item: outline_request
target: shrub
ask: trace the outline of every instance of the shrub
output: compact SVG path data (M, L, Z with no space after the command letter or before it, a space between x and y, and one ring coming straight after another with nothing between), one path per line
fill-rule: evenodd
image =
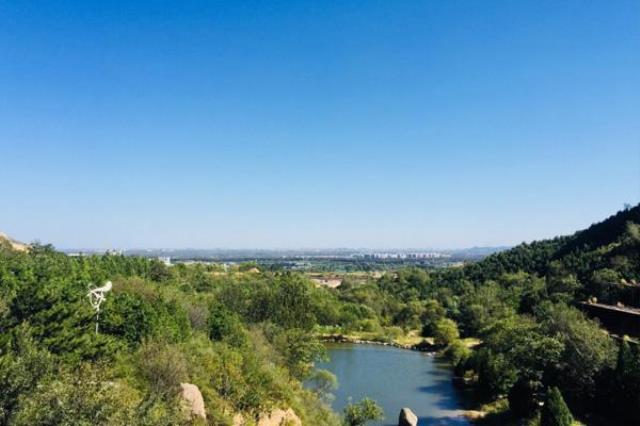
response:
M338 384L336 376L328 370L320 369L314 372L308 381L308 382L315 393L321 398L326 401L330 401L332 398L331 392L336 389Z
M445 354L449 359L454 366L461 364L466 362L471 355L471 350L462 341L458 339L451 343L445 352Z
M124 424L132 424L132 417L134 413L135 392L123 383L109 381L100 367L93 367L85 364L77 370L65 372L56 376L53 380L45 381L30 393L28 398L22 398L19 408L13 413L11 423L16 426L47 425L82 426Z
M364 320L357 321L355 325L355 327L358 331L371 332L379 332L381 331L381 327L377 320L375 319L362 319Z
M380 420L384 418L384 413L381 407L373 400L368 398L365 398L356 404L350 403L344 408L344 417L346 425L351 426L361 426L370 421Z
M187 380L188 376L186 362L183 355L177 347L160 342L148 341L143 344L139 350L137 360L139 371L142 377L148 385L151 393L164 399L170 399L179 393L180 387L180 383Z

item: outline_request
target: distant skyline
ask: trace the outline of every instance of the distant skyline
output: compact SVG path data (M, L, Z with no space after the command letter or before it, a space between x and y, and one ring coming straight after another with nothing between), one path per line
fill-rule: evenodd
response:
M188 1L178 2L71 2L0 2L0 231L26 243L36 239L63 248L398 248L419 247L443 249L507 245L572 233L640 200L640 1L416 1L394 2L358 1L318 2Z

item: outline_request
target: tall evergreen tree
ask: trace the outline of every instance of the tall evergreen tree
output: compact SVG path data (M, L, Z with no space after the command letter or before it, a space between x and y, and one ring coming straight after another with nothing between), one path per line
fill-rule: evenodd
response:
M563 398L561 393L557 387L550 387L547 392L545 403L542 410L541 417L541 426L571 426L573 422L573 417Z

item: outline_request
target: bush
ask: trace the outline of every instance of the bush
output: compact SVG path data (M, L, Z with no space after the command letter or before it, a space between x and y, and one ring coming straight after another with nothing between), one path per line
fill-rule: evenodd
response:
M137 361L139 371L142 377L148 385L152 395L158 396L162 399L170 399L176 396L180 390L180 383L188 379L187 367L185 359L183 355L177 347L160 342L156 342L150 341L143 344L138 352Z
M392 342L400 337L404 335L404 331L401 327L393 326L389 327L384 327L380 334L375 337L374 336L374 340L378 340L384 342Z
M445 354L454 366L456 366L466 362L471 355L472 351L462 341L458 339L451 343L445 352Z
M54 380L45 381L30 393L28 398L22 399L19 407L12 416L11 424L18 426L45 425L82 426L124 424L132 424L132 417L134 413L135 391L120 382L116 383L109 381L101 368L85 365L74 371L64 372L56 376Z
M370 421L380 420L384 418L384 413L381 407L373 400L368 398L365 398L356 404L350 403L344 408L344 419L347 426L361 426Z
M355 327L358 331L371 332L380 332L382 329L380 325L376 319L365 319L356 322Z

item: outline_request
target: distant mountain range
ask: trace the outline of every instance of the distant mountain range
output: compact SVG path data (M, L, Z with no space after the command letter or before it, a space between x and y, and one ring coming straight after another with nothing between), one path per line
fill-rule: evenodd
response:
M221 248L207 249L200 249L186 248L182 249L170 248L106 249L87 248L77 249L61 249L60 251L69 254L101 254L106 252L131 256L139 256L151 258L156 257L170 257L176 259L227 259L231 258L246 259L310 258L351 258L369 254L382 253L388 254L403 255L421 253L439 254L459 260L477 260L498 252L505 251L511 247L505 246L498 246L494 247L474 247L458 249L400 249L396 248L392 249L337 248L325 249L306 248L302 249L225 249ZM7 244L16 251L27 251L31 245L13 239L4 233L0 232L0 244Z
M410 254L439 254L443 256L460 260L468 260L479 259L510 248L505 246L497 247L474 247L470 248L441 250L435 249L379 249L381 250L339 248L329 249L202 249L143 248L118 250L109 250L109 252L126 255L149 257L170 257L174 259L210 259L214 260L233 259L261 259L324 258L356 258L364 255L382 253L393 256L404 256ZM80 254L103 253L107 250L99 249L65 249L61 251L70 254Z

